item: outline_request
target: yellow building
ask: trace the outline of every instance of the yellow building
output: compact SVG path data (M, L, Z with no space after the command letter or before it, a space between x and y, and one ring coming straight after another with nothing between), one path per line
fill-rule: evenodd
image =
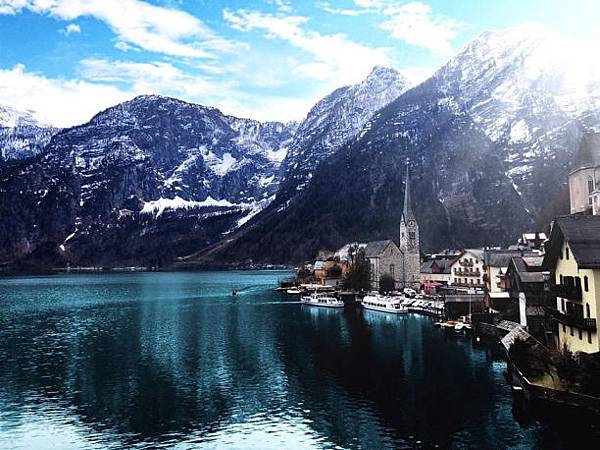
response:
M556 310L551 311L558 323L558 342L559 348L567 347L570 351L592 353L600 351L600 342L597 328L598 314L600 310L600 216L580 215L556 217L553 225L549 240L546 244L546 253L542 268L551 272L551 291L556 297Z

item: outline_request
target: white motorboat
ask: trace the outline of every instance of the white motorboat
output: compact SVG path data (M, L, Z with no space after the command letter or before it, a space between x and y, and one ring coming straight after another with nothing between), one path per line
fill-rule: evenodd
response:
M286 292L289 295L300 295L302 293L299 289L295 288L289 288L291 289L287 289Z
M377 294L369 294L364 297L362 301L362 306L366 309L395 314L403 314L408 312L408 308L403 303L401 298L388 297Z
M301 297L301 303L313 306L327 307L332 308L344 308L344 302L334 297L329 294L323 293L312 293L312 294Z

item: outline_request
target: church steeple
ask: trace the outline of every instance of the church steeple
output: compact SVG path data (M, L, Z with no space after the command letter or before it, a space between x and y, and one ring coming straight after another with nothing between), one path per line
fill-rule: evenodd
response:
M410 161L407 159L406 167L404 201L400 230L399 248L403 257L403 286L419 289L420 285L420 251L419 228L416 218L413 212L410 184Z
M407 159L406 164L405 186L404 199L404 204L402 216L402 221L406 224L410 220L416 220L412 210L412 206L410 188L410 178L409 174L410 170L410 161L411 160Z

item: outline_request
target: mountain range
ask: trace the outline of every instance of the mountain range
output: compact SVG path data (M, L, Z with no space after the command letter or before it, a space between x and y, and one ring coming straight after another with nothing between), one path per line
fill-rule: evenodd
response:
M420 226L423 252L452 247L506 244L521 232L545 226L550 217L567 209L566 182L569 165L585 133L600 131L600 78L592 55L580 49L575 53L562 37L535 25L482 33L424 82L412 87L394 68L376 67L362 83L337 89L316 104L301 123L261 122L224 115L216 109L161 96L142 96L103 111L86 124L62 130L44 127L9 109L0 109L0 209L0 263L25 270L40 266L81 265L169 265L188 266L242 261L293 263L312 258L321 249L334 249L349 241L396 238L402 205L404 164L410 159L414 208Z

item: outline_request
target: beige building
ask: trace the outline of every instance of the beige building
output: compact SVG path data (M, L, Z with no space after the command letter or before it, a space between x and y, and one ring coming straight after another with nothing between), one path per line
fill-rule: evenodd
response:
M570 208L571 214L588 213L592 213L596 215L600 213L600 133L591 133L584 136L575 162L572 167L569 177Z
M484 281L484 251L481 249L469 249L463 251L457 260L451 265L451 272L450 285L460 290L475 289L483 289L485 286Z
M572 215L555 218L549 240L546 245L546 253L542 268L551 272L551 290L556 299L556 309L553 314L558 324L558 344L560 349L565 347L574 352L582 352L591 353L600 351L600 344L597 328L598 315L600 311L600 216L582 215Z

